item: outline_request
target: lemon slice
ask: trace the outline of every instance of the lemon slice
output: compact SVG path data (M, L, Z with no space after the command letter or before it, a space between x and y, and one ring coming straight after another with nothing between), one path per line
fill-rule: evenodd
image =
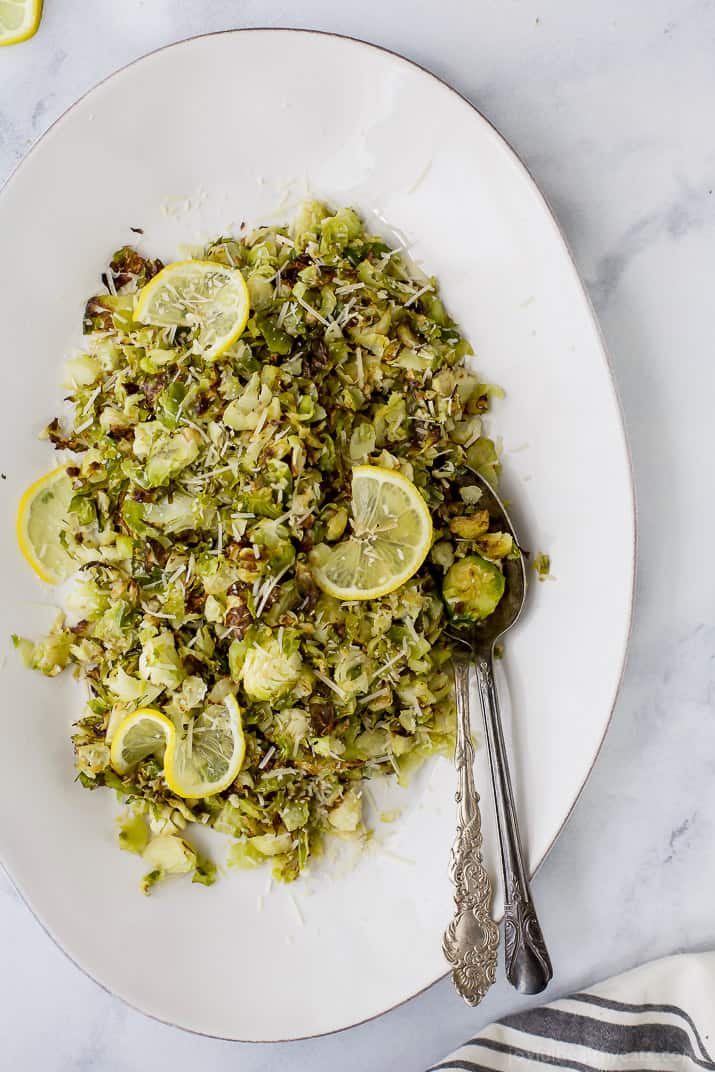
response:
M71 480L63 466L48 473L33 483L24 493L19 504L16 527L18 541L22 554L39 577L45 582L55 584L67 579L77 568L77 564L62 545L59 535L65 527L73 492Z
M162 759L168 748L173 748L176 737L174 725L167 717L155 709L144 708L136 711L124 718L117 728L112 739L110 757L112 765L119 774L126 774L141 761L152 755Z
M245 328L249 313L249 293L240 269L231 268L209 261L187 260L174 263L163 269L142 288L135 301L134 318L138 322L164 327L181 326L196 330L196 348L205 358L217 357L236 341Z
M173 750L167 752L165 763L165 775L167 783L172 791L183 797L204 797L221 792L234 781L242 765L245 753L245 740L242 727L240 711L235 697L230 694L226 697L223 705L210 705L191 723L185 738L178 740Z
M42 0L0 0L0 46L10 45L22 42L33 36L37 29L40 21L42 9Z
M432 522L428 507L421 493L411 481L397 471L367 465L353 468L352 477L352 535L333 547L316 549L312 561L314 577L318 585L328 594L344 600L364 600L383 596L400 587L420 568L430 548L432 539Z
M223 705L211 705L191 721L185 735L180 736L171 721L157 710L148 708L136 711L121 722L114 734L111 747L111 764L119 774L125 774L149 755L164 756L164 777L171 791L184 798L202 798L220 793L232 783L240 770L245 754L245 742L239 708L234 695L227 695Z

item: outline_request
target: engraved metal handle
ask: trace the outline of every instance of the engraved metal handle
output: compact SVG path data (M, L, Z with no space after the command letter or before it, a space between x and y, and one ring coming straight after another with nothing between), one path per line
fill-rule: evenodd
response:
M504 930L506 975L512 985L521 993L532 994L543 991L552 977L552 966L532 899L521 849L516 812L494 678L492 656L490 652L475 654L476 677L484 717L501 849L505 892Z
M454 666L457 716L457 730L455 759L458 781L458 787L455 798L458 806L457 833L450 858L450 877L455 887L455 914L444 935L443 950L448 961L453 965L452 976L457 989L469 1006L478 1004L495 981L499 931L491 916L492 885L482 861L482 837L478 795L475 788L473 771L474 751L471 738L469 681L470 677L470 662L459 660Z

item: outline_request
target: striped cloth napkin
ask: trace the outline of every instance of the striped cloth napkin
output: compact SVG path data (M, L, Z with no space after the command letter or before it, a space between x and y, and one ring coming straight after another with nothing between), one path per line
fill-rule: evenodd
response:
M548 1067L583 1072L694 1072L698 1069L715 1070L715 952L681 955L654 961L565 999L511 1015L489 1026L444 1061L434 1066L430 1072L544 1072Z

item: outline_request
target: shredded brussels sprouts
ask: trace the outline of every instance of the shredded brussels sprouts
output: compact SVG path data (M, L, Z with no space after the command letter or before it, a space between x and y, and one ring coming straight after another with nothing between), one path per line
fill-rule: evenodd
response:
M305 205L291 227L265 227L212 242L200 256L242 270L251 296L251 316L242 337L216 359L203 359L191 327L154 328L132 321L134 295L162 266L126 247L114 255L105 280L108 292L90 298L84 314L85 353L70 360L65 374L75 415L68 427L55 418L46 431L55 448L70 451L74 493L65 544L80 566L67 597L66 616L36 645L16 640L27 663L53 677L71 663L90 691L73 736L79 780L88 788L111 786L131 805L119 836L123 848L143 854L150 868L144 890L166 875L193 872L195 881L211 884L215 870L184 840L185 827L197 821L235 837L230 865L249 868L269 859L277 879L295 880L325 836L364 837L361 781L384 774L403 782L427 755L452 753L454 715L442 579L463 558L476 555L499 575L501 558L520 553L506 534L491 532L470 468L494 484L499 474L498 451L481 424L496 389L464 366L472 349L444 308L437 285L380 237L368 233L352 208L334 212L315 202ZM426 562L400 590L378 599L344 604L318 590L311 573L309 553L350 533L351 469L359 463L398 469L418 486L433 515L434 543ZM138 707L155 706L182 727L234 691L242 710L247 756L231 788L211 798L183 801L167 790L159 758L151 756L122 778L111 769L109 744L119 722Z

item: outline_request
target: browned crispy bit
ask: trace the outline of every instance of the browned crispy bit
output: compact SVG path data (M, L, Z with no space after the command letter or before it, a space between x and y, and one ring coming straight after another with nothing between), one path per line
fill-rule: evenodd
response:
M134 438L134 432L133 428L112 427L106 433L108 437L113 440L128 440Z
M285 266L281 269L281 276L284 281L290 283L294 283L299 272L308 266L309 261L301 258L297 258Z
M315 583L310 567L306 561L299 559L296 564L295 571L295 579L297 592L302 598L300 609L309 611L315 606L320 596L320 591Z
M204 670L201 660L190 652L183 655L182 659L183 667L187 674L200 676Z
M143 285L161 270L164 264L159 260L150 260L145 258L131 246L124 246L114 254L109 266L115 289L120 288L135 279L139 286Z
M63 449L76 450L79 446L78 441L74 435L65 435L63 431L58 418L54 418L48 425L46 430L49 439L57 450ZM85 446L80 449L86 449Z
M239 561L242 549L244 551L241 541L231 540L224 548L224 554L230 561L234 562ZM233 593L229 590L229 594L237 594L237 592Z
M201 589L194 587L189 593L185 601L186 610L190 613L197 613L202 611L206 600L206 595Z
M100 296L90 298L86 303L83 321L86 331L98 330L109 331L113 328L113 320L111 310L106 307L102 302Z
M147 379L142 386L143 392L149 404L153 406L157 397L166 386L167 382L167 375L162 375Z
M224 624L228 627L232 629L237 639L242 640L253 621L252 616L247 606L243 602L238 605L230 607L226 612L224 619Z
M336 719L334 706L329 700L314 700L310 702L309 709L311 722L311 726L317 736L322 736L327 735L331 731L335 724Z
M195 413L200 416L205 414L211 406L213 400L208 393L203 393L198 396L195 405Z

